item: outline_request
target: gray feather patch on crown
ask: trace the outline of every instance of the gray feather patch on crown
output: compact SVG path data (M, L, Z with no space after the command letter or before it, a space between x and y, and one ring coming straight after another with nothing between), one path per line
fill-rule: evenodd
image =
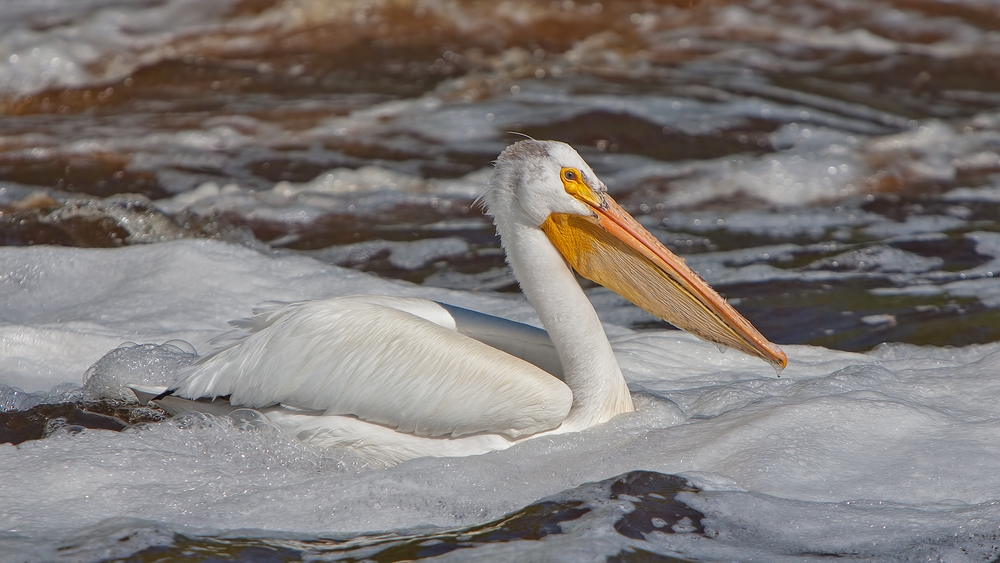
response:
M529 157L546 158L550 155L543 144L537 141L529 139L517 142L504 149L498 159L499 161L519 159L525 159Z

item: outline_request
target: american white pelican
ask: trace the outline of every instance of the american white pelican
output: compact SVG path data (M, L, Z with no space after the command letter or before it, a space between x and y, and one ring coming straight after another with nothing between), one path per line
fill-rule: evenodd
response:
M323 446L350 446L366 458L389 464L416 457L471 455L508 447L518 441L544 434L580 431L633 409L631 396L595 310L577 282L571 269L613 290L649 312L703 338L754 355L782 369L787 362L785 354L766 339L680 259L662 245L609 197L603 184L573 148L560 142L524 140L504 149L482 197L500 235L510 266L549 334L529 326L425 300L364 295L272 306L237 324L244 332L200 361L169 390L132 386L142 401L153 400L173 413L193 409L225 413L237 407L255 408L280 427L304 441Z

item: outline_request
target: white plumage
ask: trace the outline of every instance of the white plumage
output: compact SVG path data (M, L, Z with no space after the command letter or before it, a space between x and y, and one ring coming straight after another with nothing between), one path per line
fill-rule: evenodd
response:
M217 352L175 387L175 394L186 397L230 396L230 403L258 409L280 403L328 415L348 415L417 436L454 438L488 431L514 438L558 427L570 410L573 394L565 384L539 368L455 331L455 324L442 307L430 301L379 296L356 296L292 304L258 313L246 337Z
M737 348L783 367L785 356L612 201L593 172L572 148L561 143L527 140L508 147L497 160L495 174L481 197L493 216L511 267L547 331L426 300L363 295L271 306L255 311L255 317L234 323L244 331L201 361L170 390L134 387L140 399L152 399L171 411L220 409L219 402L206 403L205 399L229 397L221 412L242 406L257 409L279 426L302 440L322 446L349 446L370 459L391 463L426 455L470 455L507 447L518 440L546 433L579 431L633 409L630 394L599 320L569 266L590 274L662 318L714 341ZM634 273L618 280L618 271Z

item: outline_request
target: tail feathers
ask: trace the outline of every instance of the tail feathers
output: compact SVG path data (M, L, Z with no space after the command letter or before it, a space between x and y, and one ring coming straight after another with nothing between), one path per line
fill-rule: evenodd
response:
M230 325L240 330L237 332L251 333L263 330L270 326L284 315L293 310L303 303L301 302L268 301L253 308L251 317L229 321Z
M136 384L128 384L127 386L134 394L141 405L146 405L151 401L156 400L169 393L169 389L164 386L147 386Z
M249 335L265 330L287 314L293 311L303 303L295 302L268 301L253 309L251 317L229 321L229 324L235 328L223 333L211 339L209 343L212 347L211 351L199 358L198 363L203 363L223 351L235 347L244 341Z
M195 411L220 416L226 416L235 410L242 408L232 405L229 401L227 396L215 399L188 399L173 395L170 389L163 387L147 386L130 384L129 387L142 405L153 404L163 409L172 415Z

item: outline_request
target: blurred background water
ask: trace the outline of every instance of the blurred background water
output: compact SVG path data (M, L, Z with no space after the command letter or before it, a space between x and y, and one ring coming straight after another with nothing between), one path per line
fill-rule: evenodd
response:
M517 292L490 222L475 203L498 152L521 135L565 141L576 147L627 210L714 286L774 342L865 352L884 342L959 347L1000 340L1000 143L1000 4L979 0L822 0L678 1L294 0L7 0L0 4L0 239L5 246L121 247L190 238L217 239L267 252L277 250L413 283L514 299ZM641 331L669 328L600 287L586 286L604 321Z
M252 238L335 263L423 284L490 292L516 291L489 222L473 202L500 150L520 134L572 143L586 157L619 200L672 249L682 254L773 340L863 351L883 341L960 345L997 339L996 292L976 296L977 279L992 277L998 214L1000 158L1000 12L989 2L886 1L626 2L288 2L93 1L67 3L5 2L0 40L0 232L6 245L118 246L183 237ZM638 314L632 326L661 326Z

